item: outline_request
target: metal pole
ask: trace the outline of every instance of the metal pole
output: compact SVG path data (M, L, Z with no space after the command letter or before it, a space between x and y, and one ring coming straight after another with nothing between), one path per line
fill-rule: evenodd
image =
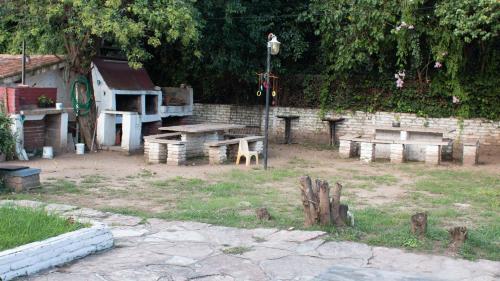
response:
M26 68L25 64L26 60L26 55L25 40L23 40L22 45L22 68L21 81L22 85L25 85L25 72Z
M264 169L267 170L268 150L268 141L269 135L268 131L269 125L269 103L270 81L270 68L271 50L271 46L269 42L268 41L267 48L267 63L266 82L267 86L266 91L266 95L265 116L265 129L264 150Z

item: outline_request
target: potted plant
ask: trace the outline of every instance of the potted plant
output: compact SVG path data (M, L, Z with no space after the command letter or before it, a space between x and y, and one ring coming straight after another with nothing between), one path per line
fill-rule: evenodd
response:
M393 122L392 123L392 127L400 127L400 115L398 114L396 114Z
M40 95L42 96L39 96L37 100L38 100L38 106L41 108L46 108L50 107L54 105L54 101L46 96L44 95Z

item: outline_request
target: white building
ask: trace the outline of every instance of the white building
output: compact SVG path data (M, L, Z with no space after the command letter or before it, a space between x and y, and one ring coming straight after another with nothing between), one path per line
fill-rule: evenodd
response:
M126 61L98 58L92 61L92 83L98 116L97 127L97 141L102 146L112 146L119 145L124 151L134 151L141 147L142 135L147 135L157 131L161 124L162 118L170 116L181 116L192 115L192 88L166 88L169 96L162 94L161 88L155 86L144 68L132 69ZM179 93L183 94L184 99L179 98ZM172 100L172 106L169 105L169 100Z

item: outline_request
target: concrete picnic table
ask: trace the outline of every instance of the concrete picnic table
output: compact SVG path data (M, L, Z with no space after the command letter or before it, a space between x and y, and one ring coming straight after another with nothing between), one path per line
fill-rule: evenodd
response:
M205 156L209 154L205 147L206 142L218 141L223 139L224 132L233 129L241 129L246 127L245 125L217 123L199 123L201 124L183 125L171 126L158 128L161 131L169 131L181 133L181 140L186 144L186 157L190 157Z
M337 144L336 133L336 124L344 121L346 119L344 118L332 118L326 117L328 118L322 118L322 121L325 121L329 123L329 128L330 136L329 145L335 145Z
M390 140L413 141L418 141L423 142L428 141L430 142L443 141L445 130L423 127L402 127L380 126L370 126L365 128L373 131L375 140ZM418 161L425 161L425 152L426 146L419 144L407 144L405 147L405 157L407 160ZM390 153L389 149L389 145L378 145L375 153L381 157L388 157Z
M290 144L292 143L291 126L291 122L293 119L297 119L300 117L296 115L278 115L275 117L286 120L285 121L285 129L284 144Z

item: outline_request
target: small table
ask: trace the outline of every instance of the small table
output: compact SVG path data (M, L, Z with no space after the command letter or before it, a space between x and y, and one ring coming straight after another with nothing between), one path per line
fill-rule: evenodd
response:
M327 121L329 124L330 139L329 142L330 145L335 145L337 144L336 131L336 124L344 121L346 119L344 118L323 118L322 121Z
M280 118L285 120L285 137L284 144L292 144L291 127L291 121L294 119L298 119L299 117L300 116L292 115L277 115L277 118Z

